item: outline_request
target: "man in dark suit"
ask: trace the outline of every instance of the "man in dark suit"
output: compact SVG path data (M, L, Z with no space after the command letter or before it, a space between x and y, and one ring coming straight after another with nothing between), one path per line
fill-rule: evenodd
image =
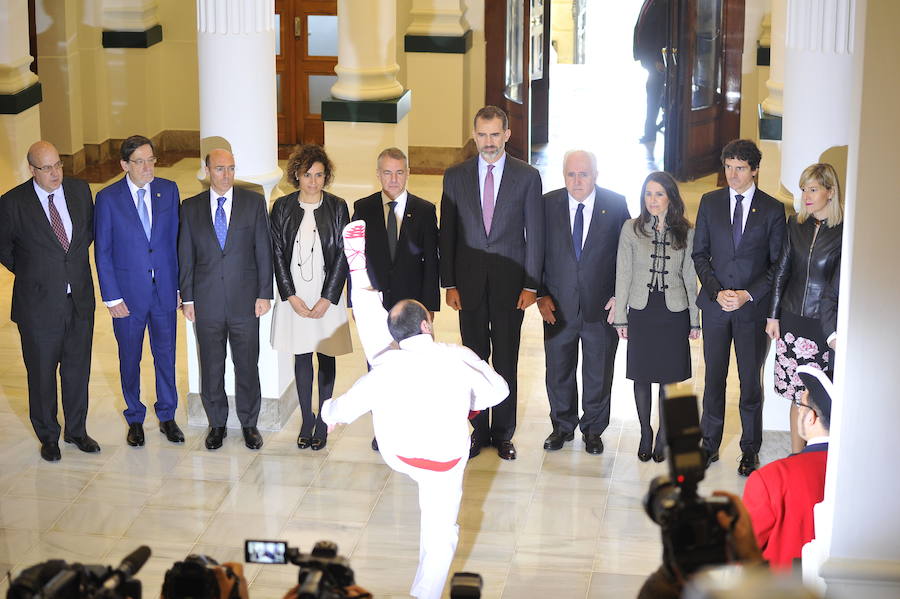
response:
M384 308L389 310L401 299L415 299L424 305L432 314L440 308L438 256L438 231L435 205L430 202L409 193L406 188L409 173L408 158L400 148L391 147L382 151L377 158L376 172L382 187L381 191L356 201L352 220L363 220L366 224L367 272L373 287L381 292ZM372 449L377 450L377 439L372 439Z
M658 129L657 119L664 97L665 77L665 66L662 61L662 49L668 45L667 34L668 0L644 0L633 34L633 59L639 61L648 74L646 85L646 115L643 135L639 142L648 147L648 154L652 158Z
M512 440L516 424L517 388L517 364L524 310L535 301L543 264L544 228L540 176L533 166L505 154L504 147L510 136L507 115L497 107L487 105L475 114L473 136L479 155L447 169L444 175L439 238L441 282L446 289L446 304L458 311L462 341L482 359L490 357L493 367L506 381L510 390L509 397L500 404L474 417L471 456L478 455L481 446L494 445L502 459L515 459L516 451Z
M33 178L7 192L0 199L0 262L15 275L13 288L11 318L18 326L27 374L30 419L41 445L40 454L45 461L61 460L59 441L60 427L57 418L57 368L59 369L65 422L64 440L87 452L100 452L100 447L86 432L86 422L95 301L88 249L93 240L93 204L89 186L82 180L63 177L62 164L55 146L40 140L29 148L27 158Z
M126 408L124 413L128 426L126 441L130 446L143 446L145 441L143 426L146 409L140 398L140 365L145 330L149 329L156 378L156 411L160 430L171 443L182 443L185 437L174 420L177 403L175 378L176 311L179 307L177 250L179 193L174 181L155 177L155 148L148 138L136 135L125 139L120 148L120 164L126 175L97 193L95 216L95 258L102 298L110 313L119 351L120 375Z
M574 437L574 429L579 425L589 454L603 453L602 434L609 424L612 381L618 337L612 325L615 305L615 276L618 242L622 226L630 217L624 196L596 186L597 168L595 155L584 151L567 152L564 161L565 188L544 194L545 240L543 276L538 307L544 321L544 341L546 364L546 383L553 430L544 442L544 449L557 450ZM582 418L578 418L578 396L576 376L580 341L583 355Z
M373 287L381 292L384 308L390 310L400 299L416 299L432 312L438 311L440 306L438 258L438 232L435 206L431 202L409 193L406 188L408 177L408 158L399 148L387 148L380 153L377 160L377 173L382 190L355 202L352 220L366 221L367 272Z
M199 350L201 377L201 396L210 427L205 443L208 450L221 448L226 432L228 405L224 380L227 342L231 346L235 375L235 404L246 447L257 450L264 444L256 425L261 399L258 365L259 345L259 317L268 312L273 294L273 265L265 199L259 194L233 186L235 171L234 157L228 150L214 149L205 158L205 167L210 180L210 189L185 200L182 206L178 247L183 312L188 321L194 322Z
M718 460L718 451L722 438L725 413L725 391L732 341L737 359L740 382L740 411L742 430L740 445L742 452L738 473L746 477L759 466L758 454L762 440L762 402L761 371L768 345L764 329L771 288L770 269L778 258L785 233L785 211L782 203L755 187L754 178L758 171L761 153L751 140L734 140L725 146L721 155L728 187L709 192L702 197L698 212L692 257L702 286L696 302L703 315L703 348L706 372L701 427L704 445L708 453L708 464Z

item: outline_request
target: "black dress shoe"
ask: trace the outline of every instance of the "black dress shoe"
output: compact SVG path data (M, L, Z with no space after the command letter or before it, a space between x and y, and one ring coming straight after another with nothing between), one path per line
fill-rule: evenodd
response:
M144 433L142 423L130 423L126 437L126 441L129 446L136 447L143 446L145 442Z
M585 451L590 454L595 455L603 454L604 446L600 434L584 434L583 437L585 444Z
M759 467L759 461L758 454L754 452L744 452L742 455L737 472L742 476L748 476Z
M372 441L371 442L371 446L372 450L377 451L379 450L378 441L377 443L377 438L373 437Z
M501 441L496 444L499 458L506 460L515 460L517 456L515 447L512 441Z
M327 439L323 438L313 438L310 446L313 451L318 451L324 448L327 443Z
M309 437L301 435L297 439L297 447L302 450L310 447L312 439Z
M706 468L708 469L711 465L713 463L719 460L719 454L717 451L707 453Z
M242 432L246 447L253 450L260 449L263 445L263 439L256 426L252 426L250 427L243 427Z
M226 427L211 427L205 441L205 447L210 450L218 449L222 447L223 441L227 434Z
M45 461L52 462L59 461L61 458L61 452L57 441L48 442L42 443L40 451L41 456Z
M544 441L543 448L546 450L551 450L553 451L561 449L566 441L572 441L574 438L574 432L564 433L557 430L553 430Z
M183 433L174 420L159 422L159 429L166 437L169 442L176 443L183 443L185 440Z
M646 462L650 460L652 447L652 430L647 434L642 433L637 456L641 462Z
M474 438L470 438L470 446L469 459L472 459L480 454L481 445Z
M93 453L100 452L100 446L96 441L86 434L82 437L75 437L64 435L64 441L75 445L80 451L88 453Z

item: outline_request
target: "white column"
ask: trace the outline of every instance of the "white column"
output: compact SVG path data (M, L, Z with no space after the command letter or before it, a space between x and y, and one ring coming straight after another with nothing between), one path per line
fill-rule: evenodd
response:
M267 199L282 176L277 160L277 134L275 52L276 32L274 14L274 0L244 0L240 2L225 0L197 0L198 47L201 149L205 154L204 139L223 138L231 145L236 161L236 179L262 185Z
M448 36L462 36L470 29L464 17L465 9L464 0L413 0L410 12L412 20L405 33L412 35Z
M396 0L338 0L339 54L335 72L338 78L331 90L333 97L345 100L385 100L399 97L405 91L396 78L399 68L395 61L396 53Z
M275 50L276 35L273 0L197 0L201 159L211 149L228 146L235 156L236 179L261 185L268 200L283 174L277 162L277 136ZM269 342L272 311L260 319L260 353L258 362L262 396L258 427L270 430L280 429L297 404L296 396L288 391L293 378L292 356L282 355L273 350ZM190 424L205 424L206 420L199 397L199 365L195 333L192 326L187 326L189 391L188 406ZM233 409L234 380L230 355L226 362L226 390L230 403L228 427L240 427Z
M799 210L800 202L798 179L804 168L819 161L822 153L834 146L847 146L850 133L853 66L853 0L788 0L786 39L783 137L781 165L781 183L794 194L794 208Z
M101 21L101 27L106 30L121 31L144 31L159 23L157 11L158 7L158 0L99 0L102 4Z
M769 77L766 83L768 95L761 104L766 113L779 116L783 115L784 110L782 97L784 88L785 25L788 0L772 0L770 37L771 41L770 52L770 64Z
M900 483L897 474L897 427L900 420L900 403L897 399L900 327L893 298L900 297L900 278L895 262L897 235L893 215L896 211L896 196L884 188L897 168L897 141L900 137L900 115L896 108L900 85L896 72L900 46L895 24L900 21L900 3L877 0L855 0L852 50L853 76L845 85L852 91L849 107L849 148L835 379L838 398L832 409L831 437L824 500L815 510L816 540L804 548L804 576L808 581L818 573L827 585L827 596L858 599L895 598L900 596ZM829 78L824 89L833 91L842 84Z
M29 69L33 60L29 48L27 3L14 0L1 0L0 5L0 94L11 95L31 87L38 81L38 77ZM29 146L41 138L39 105L35 105L18 114L0 114L0 188L3 192L31 177L25 155Z

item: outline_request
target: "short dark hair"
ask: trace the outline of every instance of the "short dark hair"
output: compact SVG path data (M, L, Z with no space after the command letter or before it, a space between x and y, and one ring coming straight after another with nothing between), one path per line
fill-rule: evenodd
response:
M299 188L299 176L306 172L317 162L321 163L324 167L325 187L329 186L332 182L335 169L327 154L322 146L314 144L306 144L295 149L289 156L286 167L288 180L295 188Z
M385 157L403 161L408 169L408 157L402 150L396 147L389 147L380 152L376 160L376 167L380 167L380 162Z
M155 156L156 152L154 144L149 138L139 135L132 135L123 141L120 148L121 161L129 161L132 154L140 147L144 145L149 145Z
M502 124L502 128L504 131L508 129L508 116L503 110L498 107L491 105L487 105L480 109L476 114L473 120L473 128L475 128L479 119L487 120L500 119Z
M387 322L389 331L393 339L398 342L422 333L421 324L423 321L427 321L428 315L427 311L423 305L417 301L413 300L400 300L390 311L388 315Z
M753 141L746 139L736 139L728 143L723 149L721 155L721 161L723 165L727 159L734 159L747 161L752 170L757 170L761 161L762 155L759 149Z
M830 407L827 411L818 405L812 393L807 394L807 400L810 407L821 421L824 428L830 431Z

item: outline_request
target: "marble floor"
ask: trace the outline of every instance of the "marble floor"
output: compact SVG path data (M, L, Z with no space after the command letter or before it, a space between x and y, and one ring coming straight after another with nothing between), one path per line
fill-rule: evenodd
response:
M0 574L0 593L22 568L50 558L113 566L140 544L149 544L154 555L138 575L148 592L155 593L171 563L195 552L226 560L241 560L244 538L277 538L308 551L315 540L332 539L351 561L359 583L379 597L405 596L417 561L418 513L415 487L406 477L393 473L369 447L373 427L368 416L332 434L324 452L298 451L294 443L299 419L296 411L284 430L266 434L262 451L248 451L234 431L219 452L203 449L204 428L187 427L183 405L177 415L188 437L185 445L171 445L156 431L152 416L147 421L148 442L144 448L127 447L118 378L116 348L107 311L98 302L90 392L89 432L103 445L100 454L84 454L65 444L60 463L42 462L28 418L26 381L16 326L4 316L0 325ZM517 434L518 460L506 463L487 450L468 464L460 518L461 539L452 571L477 571L484 577L485 597L631 597L660 559L659 530L644 513L640 503L651 478L667 472L666 464L641 463L635 458L639 435L629 383L623 378L625 345L620 346L610 428L603 434L606 450L602 456L587 455L579 438L559 452L544 452L542 442L549 430L540 318L534 307L526 312L520 361L520 397ZM701 490L742 491L743 479L736 475L739 424L734 393L730 393L722 460L710 470ZM253 598L280 597L298 575L295 566L246 566ZM176 179L185 197L201 189L195 177L196 159L189 158L157 171L159 176ZM349 388L364 362L360 349L338 359L337 393ZM436 318L437 338L450 342L459 340L456 313L443 309ZM439 199L440 176L413 176L409 188L430 199ZM177 384L183 396L187 390L183 318L179 320ZM13 275L0 272L0 313L8 315ZM767 435L765 461L786 454L783 434ZM147 350L143 368L144 402L152 403L152 363ZM698 342L692 346L696 381L703 381ZM695 187L715 185L706 181L686 186L691 205L696 206ZM733 375L729 389L738 388Z

